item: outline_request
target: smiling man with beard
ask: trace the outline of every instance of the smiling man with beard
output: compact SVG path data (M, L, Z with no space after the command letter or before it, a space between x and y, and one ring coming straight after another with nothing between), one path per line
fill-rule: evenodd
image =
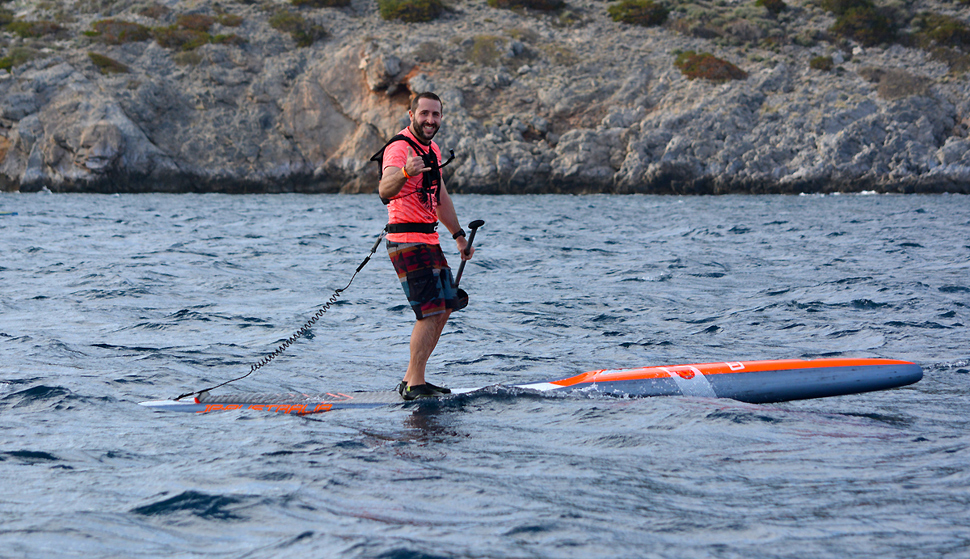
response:
M463 260L470 260L475 250L468 244L440 172L441 151L433 139L441 125L443 108L440 98L433 93L425 92L414 97L409 110L410 124L390 141L379 154L375 155L381 166L381 179L377 190L388 209L387 250L417 320L411 335L409 365L397 390L405 400L436 396L451 391L425 382L425 368L451 312L459 307L458 297L452 274L440 246L436 228L440 220L452 235Z

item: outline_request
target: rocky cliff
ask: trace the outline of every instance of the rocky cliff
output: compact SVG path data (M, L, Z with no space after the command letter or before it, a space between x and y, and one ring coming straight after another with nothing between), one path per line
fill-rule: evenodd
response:
M146 4L123 0L13 1L3 5L9 21L46 22L54 27L43 33L3 32L0 48L10 69L0 73L0 189L101 192L194 191L247 192L371 192L378 178L370 156L405 124L409 92L433 90L443 98L445 121L436 141L457 156L445 176L452 192L484 193L607 192L634 193L817 192L821 191L970 192L970 80L952 60L912 40L866 45L832 34L836 17L812 0L792 0L776 15L748 0L675 3L666 24L650 27L614 22L604 1L572 0L555 12L492 8L482 0L458 0L433 22L383 21L374 0L353 0L346 7L298 7L287 3L169 0ZM709 53L740 68L746 77L724 81L686 77L676 55L689 51ZM186 16L201 16L206 40L193 44L171 42L157 30L179 33L195 26ZM922 6L965 22L970 8L949 2ZM150 35L115 35L105 21L156 30ZM305 26L300 33L279 23L280 14L293 16ZM919 10L901 3L902 32Z

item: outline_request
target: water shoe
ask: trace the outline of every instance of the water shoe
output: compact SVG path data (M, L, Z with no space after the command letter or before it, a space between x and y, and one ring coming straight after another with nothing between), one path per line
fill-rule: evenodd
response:
M402 398L407 401L413 400L418 398L422 398L439 396L441 392L436 391L427 384L421 384L423 385L412 386L408 385L401 393Z
M440 393L441 394L450 394L451 390L447 388L434 385L430 383L426 383L426 387L427 386L436 392Z
M450 394L451 390L445 387L440 387L431 383L427 383L422 386L427 386L431 390L439 394ZM396 389L399 394L403 397L405 392L407 389L407 385L406 381L401 381L398 385Z

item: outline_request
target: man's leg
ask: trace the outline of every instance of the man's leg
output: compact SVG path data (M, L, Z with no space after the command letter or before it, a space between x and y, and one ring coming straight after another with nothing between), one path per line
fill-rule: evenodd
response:
M445 325L452 311L448 308L445 312L417 320L413 329L410 342L410 358L408 368L403 380L410 386L418 386L426 383L425 378L425 371L427 363L436 346Z

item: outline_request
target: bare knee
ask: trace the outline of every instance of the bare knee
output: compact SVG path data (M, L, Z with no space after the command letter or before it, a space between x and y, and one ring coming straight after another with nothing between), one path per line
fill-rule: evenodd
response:
M451 309L446 309L444 312L424 317L418 320L422 322L427 321L428 325L432 324L442 326L446 323L452 311Z

